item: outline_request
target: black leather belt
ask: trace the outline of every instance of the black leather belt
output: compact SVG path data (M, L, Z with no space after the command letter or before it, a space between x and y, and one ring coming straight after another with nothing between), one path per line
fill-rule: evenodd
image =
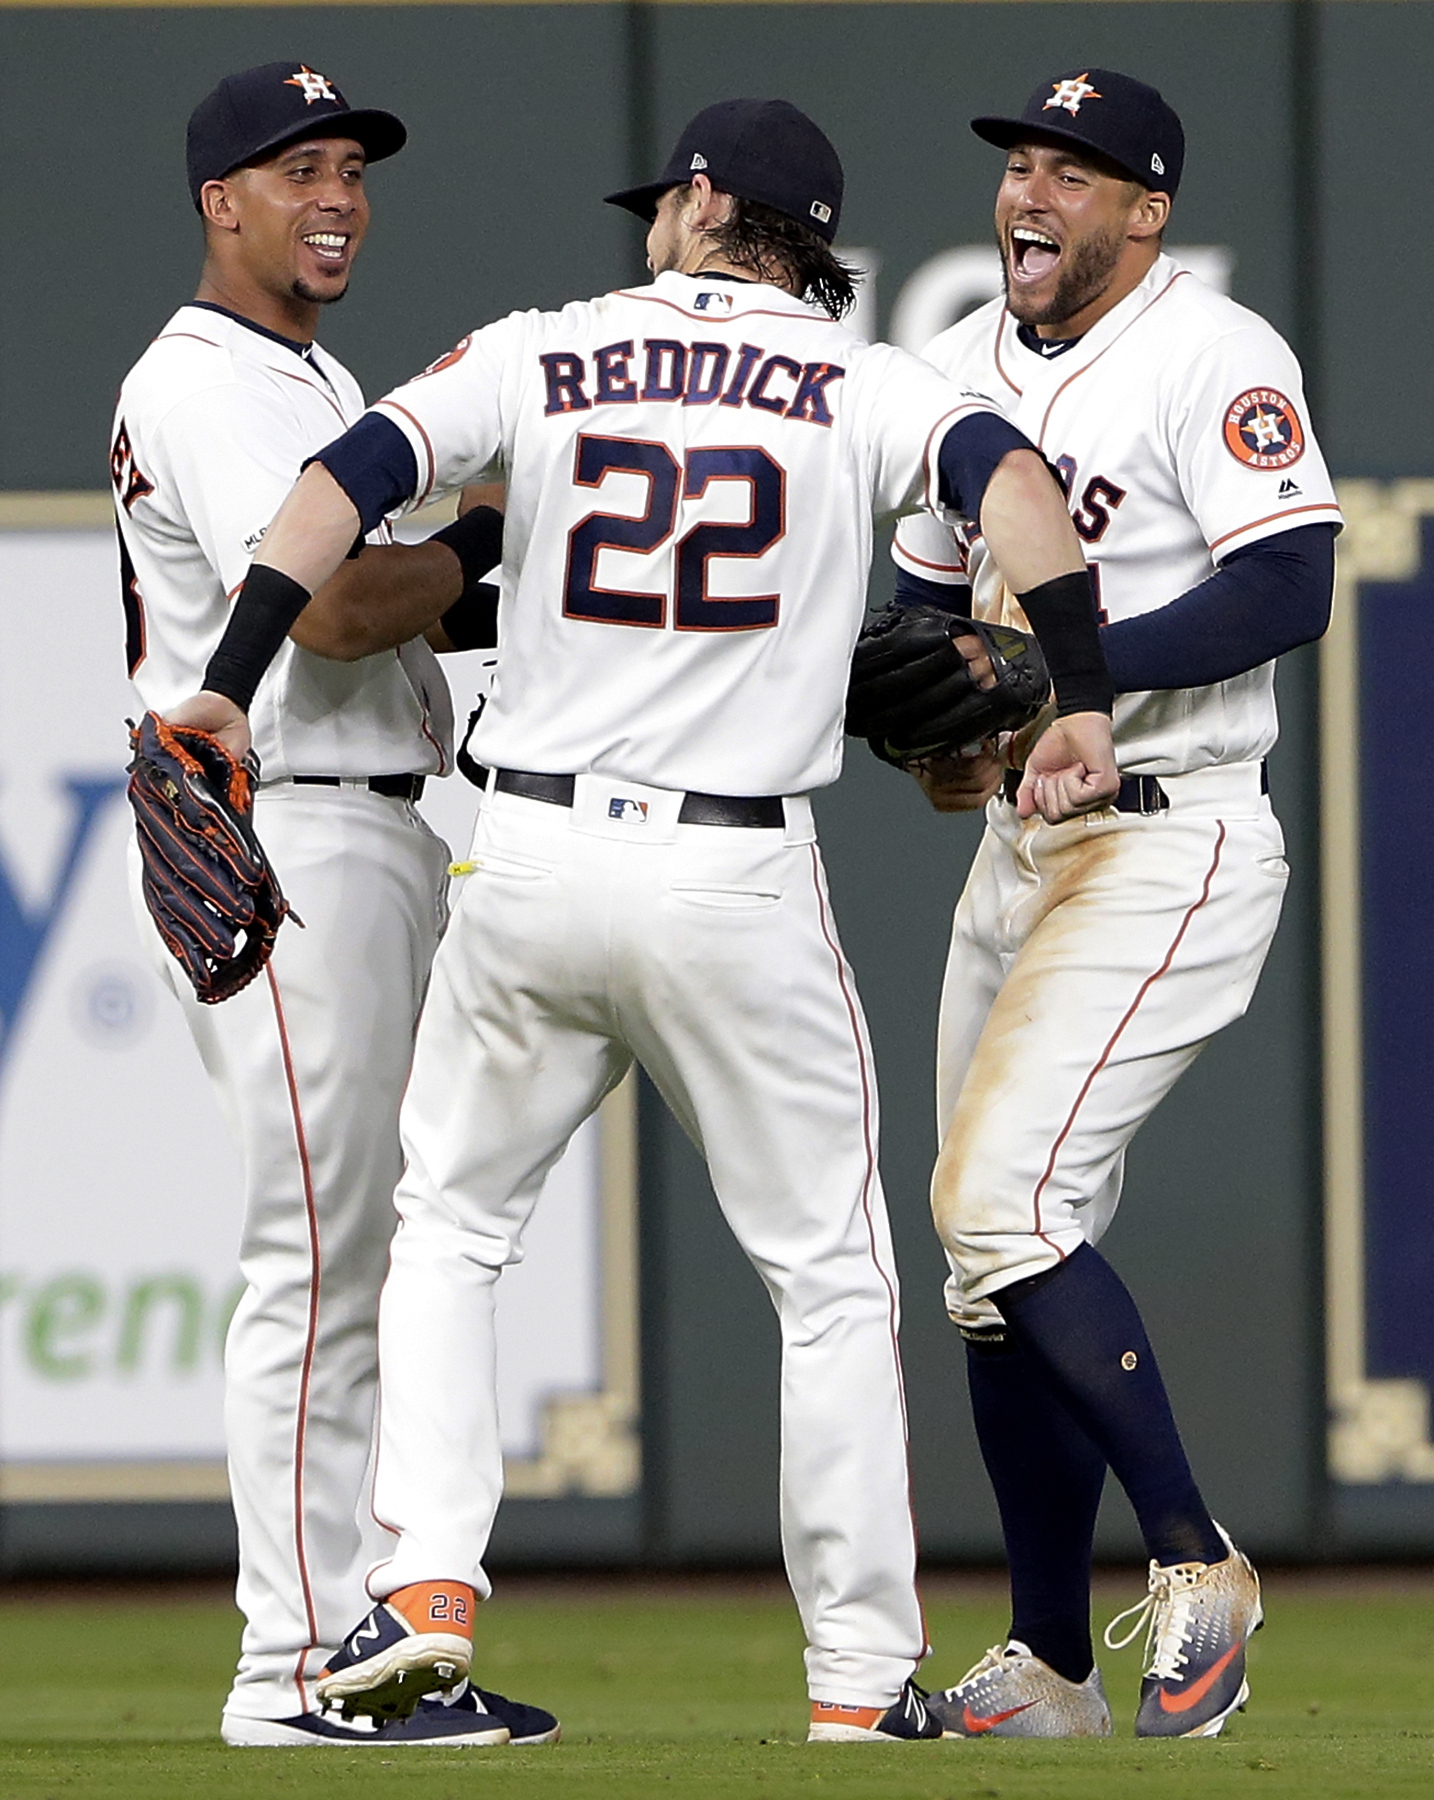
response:
M683 797L678 815L678 823L759 829L782 829L785 824L784 806L781 796L737 797L688 792ZM496 772L494 784L496 791L567 807L574 805L575 776L501 769Z
M388 797L397 797L412 803L421 798L425 784L425 776L418 774L369 776L365 783L369 791ZM289 778L294 785L311 785L338 788L343 786L347 778L328 775L296 775Z
M1150 775L1123 777L1118 794L1108 805L1125 814L1152 815L1169 809L1169 796L1161 786L1158 778ZM1003 777L1002 796L1009 803L1016 804L1023 771L1008 769ZM1267 764L1262 760L1260 767L1260 793L1265 796L1269 793Z

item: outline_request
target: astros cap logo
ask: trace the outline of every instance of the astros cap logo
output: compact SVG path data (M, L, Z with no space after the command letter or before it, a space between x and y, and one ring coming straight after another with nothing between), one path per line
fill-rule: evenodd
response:
M1103 97L1089 84L1088 72L1053 83L1053 95L1044 102L1043 110L1058 108L1066 110L1073 116L1078 114L1084 100Z
M327 78L303 65L284 83L300 88L307 104L322 100L337 103L338 97Z
M1291 402L1277 390L1260 388L1245 391L1234 399L1226 410L1223 429L1226 446L1239 462L1256 469L1284 469L1297 462L1304 452L1305 442L1300 420Z

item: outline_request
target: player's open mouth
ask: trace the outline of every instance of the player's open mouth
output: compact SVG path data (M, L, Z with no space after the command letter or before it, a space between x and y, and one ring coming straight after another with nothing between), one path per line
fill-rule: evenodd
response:
M1041 281L1051 272L1059 261L1061 252L1059 244L1047 234L1028 227L1016 226L1011 229L1009 240L1009 260L1012 276L1019 281L1033 283Z
M336 233L313 233L304 236L303 242L322 259L328 261L342 261L347 252L349 241L348 235Z

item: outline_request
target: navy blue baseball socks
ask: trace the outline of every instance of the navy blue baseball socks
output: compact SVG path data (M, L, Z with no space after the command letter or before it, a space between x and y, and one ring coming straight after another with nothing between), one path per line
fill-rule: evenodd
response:
M1118 72L1094 67L1066 73L1036 88L1019 118L984 116L971 120L971 129L984 140L1004 149L1031 138L1069 143L1102 156L1150 190L1176 195L1183 167L1185 143L1181 121L1156 89Z
M370 163L396 154L407 141L407 129L395 115L377 109L352 109L339 89L328 78L301 63L275 62L250 68L225 78L195 107L187 128L187 173L191 196L197 208L203 185L302 138L344 136L361 144Z
M606 202L623 208L651 223L661 196L672 188L689 184L694 173L704 173L717 190L770 207L807 227L829 245L838 227L844 188L842 164L834 147L815 123L788 101L739 99L720 102L703 109L684 129L661 175L652 182L604 196Z

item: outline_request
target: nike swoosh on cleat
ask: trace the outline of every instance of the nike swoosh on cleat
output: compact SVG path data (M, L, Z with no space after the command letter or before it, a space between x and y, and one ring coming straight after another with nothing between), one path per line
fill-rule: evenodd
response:
M1238 1643L1228 1651L1201 1677L1186 1691L1178 1695L1172 1695L1162 1686L1159 1690L1159 1704L1164 1713L1182 1713L1191 1709L1207 1694L1224 1671L1243 1648L1243 1643Z
M973 1734L980 1734L991 1730L1000 1723L1011 1718L1028 1709L1037 1702L1029 1702L985 1717L972 1713L968 1705L963 1706L963 1727Z

